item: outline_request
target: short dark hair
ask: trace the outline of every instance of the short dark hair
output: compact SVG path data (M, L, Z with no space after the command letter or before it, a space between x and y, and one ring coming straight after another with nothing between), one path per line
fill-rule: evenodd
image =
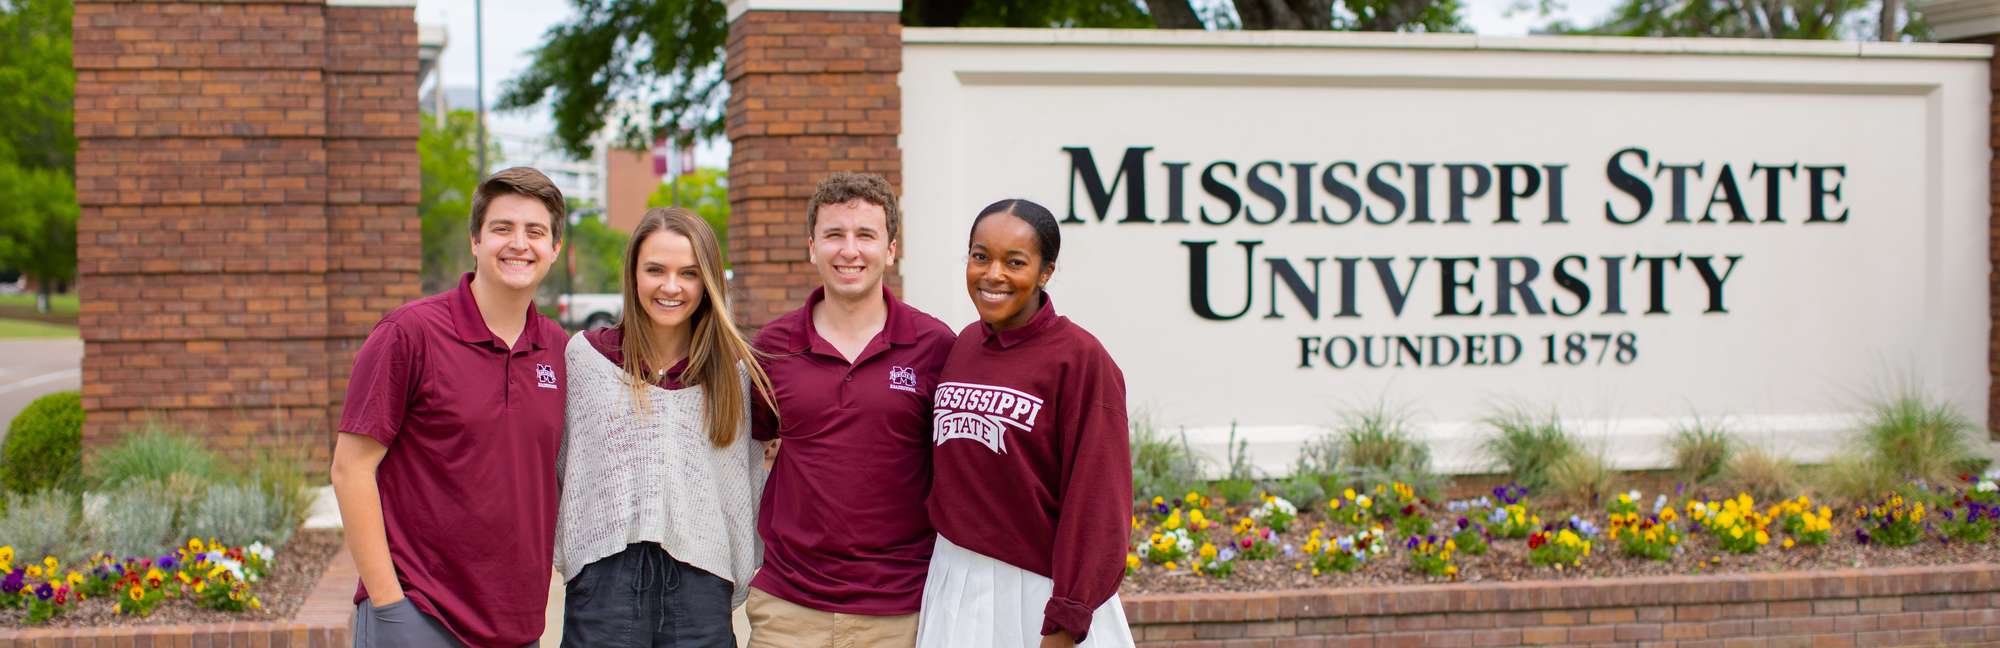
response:
M894 190L885 178L877 174L842 172L837 172L828 176L818 184L808 204L807 221L809 238L816 234L817 210L824 205L839 205L858 199L882 208L885 215L888 242L899 241L900 223L900 212Z
M1045 264L1053 264L1057 259L1061 245L1060 230L1057 220L1047 208L1028 199L1005 199L995 202L982 209L971 225L974 231L983 219L991 215L1004 213L1020 219L1030 225L1036 235L1040 255Z
M530 167L513 167L494 173L479 184L473 197L470 227L470 233L475 239L479 237L483 227L487 209L492 200L503 195L516 195L536 200L548 210L551 220L551 237L560 243L567 220L567 208L561 192L546 175Z

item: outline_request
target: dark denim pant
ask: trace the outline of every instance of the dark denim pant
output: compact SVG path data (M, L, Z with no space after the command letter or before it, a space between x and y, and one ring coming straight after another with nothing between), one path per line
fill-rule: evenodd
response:
M630 544L624 551L591 563L566 585L562 647L567 648L735 648L730 604L733 587L730 581L678 561L654 543Z

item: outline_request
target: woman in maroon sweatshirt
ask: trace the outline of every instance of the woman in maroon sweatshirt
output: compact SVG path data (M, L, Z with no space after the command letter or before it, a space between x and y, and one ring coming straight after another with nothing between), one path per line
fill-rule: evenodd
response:
M1116 593L1124 569L1131 490L1125 387L1121 371L1096 338L1057 312L1044 288L1054 272L1061 234L1049 210L1028 200L1002 200L986 207L974 221L966 264L967 289L981 320L960 331L933 396L933 481L927 509L939 534L925 588L918 634L919 648L1130 646L1134 644Z

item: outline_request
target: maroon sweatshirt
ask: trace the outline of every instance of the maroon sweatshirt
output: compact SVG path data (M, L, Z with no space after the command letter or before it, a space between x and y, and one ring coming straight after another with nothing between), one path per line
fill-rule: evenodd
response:
M1054 580L1053 593L1044 610L1043 636L1064 629L1080 642L1086 638L1094 611L1116 593L1123 574L1132 491L1125 388L1122 373L1097 339L1056 311L1044 292L1042 308L1023 326L998 333L979 321L959 333L933 396L933 481L927 509L937 531L957 545Z

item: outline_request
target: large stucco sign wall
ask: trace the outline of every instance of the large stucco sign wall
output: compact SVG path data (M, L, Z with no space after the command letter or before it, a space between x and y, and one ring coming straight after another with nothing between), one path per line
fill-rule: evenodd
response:
M1232 425L1270 469L1289 462L1293 447L1353 410L1383 403L1409 413L1447 470L1479 469L1480 419L1503 407L1553 408L1622 467L1659 465L1661 443L1675 424L1700 414L1801 458L1825 456L1866 399L1912 384L1984 421L1988 388L1988 48L1980 46L1329 35L905 30L902 145L908 227L903 275L908 299L958 326L974 320L961 273L967 227L980 206L1000 197L1032 197L1063 217L1064 251L1051 290L1059 310L1097 333L1125 369L1135 410L1217 452Z

